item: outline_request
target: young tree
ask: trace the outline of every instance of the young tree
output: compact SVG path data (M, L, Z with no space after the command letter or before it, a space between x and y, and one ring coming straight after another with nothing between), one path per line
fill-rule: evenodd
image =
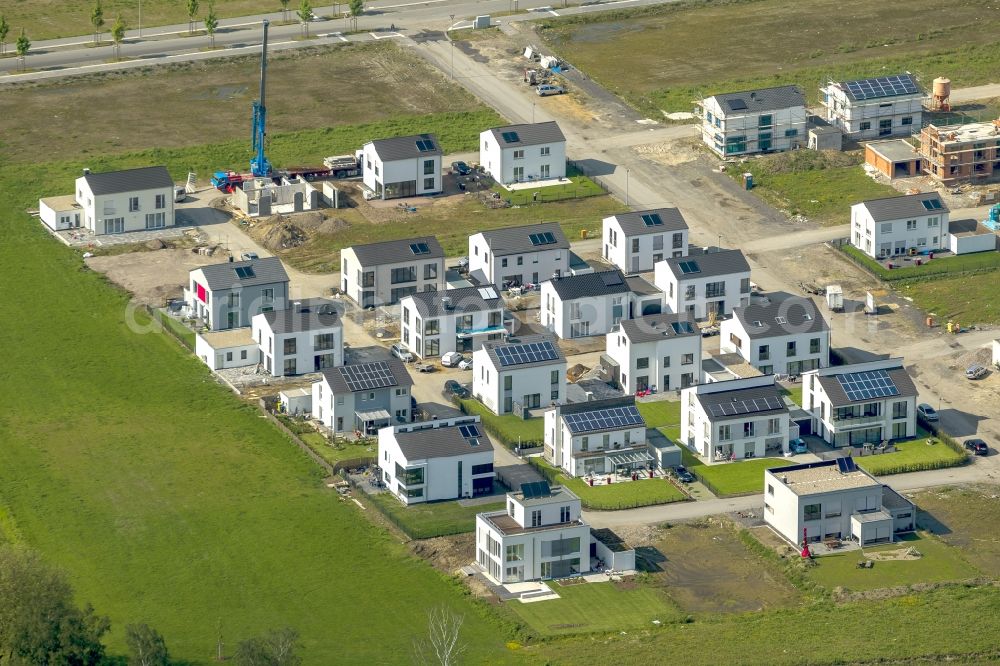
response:
M309 23L313 16L312 6L309 0L301 0L300 6L296 13L302 24L304 37L309 38Z
M282 8L282 21L287 23L288 19L288 10L289 0L279 0Z
M169 666L169 655L163 637L154 629L146 624L131 624L126 626L126 641L130 654L128 662L129 666Z
M458 663L467 646L459 641L462 626L464 622L464 616L455 613L443 606L439 606L428 611L428 638L414 643L417 661L421 663L435 663L444 666L452 666Z
M214 36L219 22L214 10L214 1L210 0L208 4L208 12L204 20L205 29L210 39L210 48L214 49Z
M294 653L298 645L299 636L297 631L291 628L284 628L279 630L273 630L263 636L256 636L239 643L234 654L233 659L235 666L298 666L302 663L302 659Z
M120 49L126 30L126 25L120 12L111 28L111 36L114 44L116 59L120 59Z
M0 55L5 54L6 43L6 39L9 33L10 26L4 15L0 15Z
M3 663L44 664L73 664L79 666L91 666L104 662L104 649L100 638L111 628L108 619L96 615L89 605L82 610L73 603L73 592L64 575L44 562L37 553L25 549L5 547L0 549L0 615L0 655L4 656ZM22 40L28 43L22 29L22 37L18 41L20 48Z
M364 13L364 0L349 0L349 13L352 18L354 30L357 30L357 25L358 17Z
M22 71L25 69L25 59L31 47L31 43L25 32L23 27L19 36L16 42L16 52L20 62L20 67Z
M194 22L199 10L199 0L187 0L186 4L189 23L189 34L193 34L194 30Z
M91 22L95 30L95 45L100 44L100 32L105 23L101 1L102 0L97 0L91 14Z

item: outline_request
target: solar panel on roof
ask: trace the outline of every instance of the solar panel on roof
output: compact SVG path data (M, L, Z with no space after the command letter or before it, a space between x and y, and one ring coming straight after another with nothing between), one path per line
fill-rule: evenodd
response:
M678 264L682 274L686 274L699 273L700 269L696 261L683 261Z
M398 383L387 362L383 361L341 367L341 373L350 391L369 390L394 386Z
M508 143L515 143L519 141L519 136L517 132L503 132L501 136L504 141Z
M688 321L681 321L677 322L672 322L671 326L673 330L676 334L686 334L693 333L694 331L692 323Z
M256 276L252 266L241 266L234 269L238 277L242 279L252 278Z
M836 459L838 468L841 473L847 473L857 471L857 465L851 456L844 456Z
M462 436L467 439L472 438L480 437L481 435L480 431L477 425L473 424L463 425L459 426L459 431Z
M433 141L429 139L420 139L416 141L416 146L418 151L423 152L432 151L435 147Z
M600 276L604 285L609 287L624 284L621 276L617 271L600 272Z
M896 75L894 76L882 77L846 82L844 85L852 96L858 100L874 99L901 95L918 93L919 89L910 75Z
M427 243L414 243L409 245L410 250L414 255L418 255L427 254L430 252L429 247Z
M529 483L521 484L521 491L524 498L529 499L541 497L546 497L552 494L549 484L545 481L538 481Z
M930 199L921 201L926 210L938 210L942 208L942 202L938 199Z
M497 299L498 295L496 291L493 287L484 287L479 289L479 293L483 299L488 300Z
M886 370L873 370L836 376L849 401L870 400L885 397L899 395L898 389Z
M746 102L742 98L737 98L728 100L727 103L731 110L735 111L738 110L744 110L748 109Z
M552 232L541 232L543 233L529 234L529 240L533 246L556 243L556 240Z
M658 226L663 226L663 221L659 214L654 213L652 214L644 214L640 216L643 222L647 227Z
M620 428L628 428L645 425L643 418L635 406L616 407L566 415L562 417L572 433L588 432Z
M708 410L711 415L715 417L733 416L756 413L767 411L779 410L784 407L784 403L778 398L774 396L768 396L766 397L746 400L736 399L728 402L724 402L708 405Z
M558 355L551 342L545 341L537 343L515 344L498 347L494 350L502 367L504 367L557 359Z

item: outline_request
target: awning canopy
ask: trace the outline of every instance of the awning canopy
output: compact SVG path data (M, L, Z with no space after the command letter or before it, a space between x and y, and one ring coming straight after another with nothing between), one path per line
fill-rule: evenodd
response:
M368 422L385 420L389 420L391 417L387 410L381 409L368 412L356 412L357 418L363 422Z
M640 451L631 451L608 456L608 460L616 467L636 465L639 464L645 464L653 461L654 457L645 449Z
M495 326L491 327L487 327L478 329L466 329L460 330L455 334L459 338L467 338L479 335L484 335L502 333L507 333L506 327L501 326Z

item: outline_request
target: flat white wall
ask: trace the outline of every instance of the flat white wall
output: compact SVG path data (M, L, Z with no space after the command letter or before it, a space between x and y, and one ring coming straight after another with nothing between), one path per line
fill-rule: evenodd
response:
M947 211L937 211L933 214L880 222L875 222L864 204L858 203L851 206L851 241L854 246L874 258L904 254L911 248L921 250L935 250L947 244L947 240L941 236L947 232L949 215Z
M970 253L996 250L997 244L997 236L994 234L986 234L974 236L956 236L949 233L947 236L949 249L955 254L965 254Z
M412 181L415 183L414 195L434 194L442 191L442 156L432 155L383 162L378 156L372 143L364 145L362 152L362 179L365 185L383 199L394 198L408 195L397 191L386 191L385 186ZM425 164L428 161L432 162L431 173L425 173Z
M663 292L666 309L669 313L692 312L697 320L708 318L710 304L721 304L721 307L715 305L719 317L731 315L733 307L749 305L749 287L750 271L709 277L689 277L677 279L664 261L655 265L654 280L655 286ZM724 281L724 296L714 296L710 298L706 296L706 284ZM688 287L694 287L693 296L689 297ZM743 290L743 280L747 281L746 291Z
M229 368L245 367L255 365L259 362L259 350L255 344L241 345L215 349L201 334L197 334L195 344L195 354L201 360L212 370L217 370Z
M765 374L800 374L805 371L829 366L829 356L830 330L813 333L789 333L781 334L776 324L768 324L777 334L772 337L762 338L750 338L741 320L734 316L723 321L720 327L720 348L722 352L737 353L751 365ZM813 341L818 341L817 351L812 353ZM794 343L794 355L790 355L789 343Z
M826 118L835 127L855 139L869 139L911 135L920 131L922 119L922 93L888 99L852 100L839 88L832 85L822 89L823 95L821 102L826 108ZM883 120L889 123L888 128L880 126Z
M564 403L566 399L566 361L549 365L499 370L494 368L486 351L481 349L473 353L473 395L493 412L499 415L511 412L510 406L515 402L524 404L524 397L539 394L539 407L545 407L554 402ZM511 390L504 390L506 376L511 378ZM553 372L557 373L557 381L554 385L551 380ZM509 396L511 405L506 404Z
M655 342L632 343L621 331L614 331L606 335L606 353L620 365L620 375L618 379L626 393L634 393L639 390L644 376L647 388L655 385L658 392L676 391L699 382L702 340L700 335L676 337L667 337ZM645 367L639 368L641 359L645 359Z
M420 316L412 298L406 297L400 303L401 341L410 351L422 358L439 357L449 352L458 351L458 334L460 329L471 346L471 352L481 348L484 341L501 339L503 332L487 333L475 333L475 331L494 330L490 325L491 318L497 322L497 327L503 327L503 307L486 310L470 311L461 310L461 304L456 304L456 309L445 315L423 319ZM439 333L427 334L429 321L437 321ZM469 330L460 324L465 316L472 316L472 325ZM437 351L428 343L435 339L439 345Z
M522 284L531 283L537 284L549 279L557 272L561 275L569 275L569 250L561 249L542 250L494 257L487 246L486 240L480 232L471 236L469 240L469 271L482 270L489 281L503 290L505 281L516 279ZM533 232L525 230L526 235Z
M360 426L356 417L356 412L367 412L384 409L390 413L392 423L408 422L412 421L409 387L392 387L355 393L347 392L336 394L332 392L326 376L312 385L313 397L312 401L313 417L335 432L340 433L352 433Z
M81 226L84 213L81 209L74 207L65 207L57 210L53 208L43 200L39 200L39 218L49 228L57 231Z
M121 219L123 232L143 230L147 229L147 215L163 215L163 227L171 227L175 225L174 210L174 186L169 187L104 195L94 195L84 176L76 179L76 200L83 210L83 226L97 235L107 234L105 221ZM130 211L130 201L133 197L138 198L138 208ZM163 207L156 208L156 198L159 194L162 198Z
M492 471L473 476L472 471L473 466L492 464L494 460L493 449L488 449L459 456L436 457L410 460L406 458L399 446L391 427L379 430L378 456L379 464L383 471L383 480L400 501L407 505L431 501L448 500L473 496L473 478L494 477ZM406 469L422 468L424 475L423 483L406 486L396 477L396 463ZM423 493L418 496L409 496L407 490L419 490ZM458 471L460 464L462 468L461 488L459 485Z
M342 326L325 327L309 331L275 334L268 324L263 314L253 316L251 328L253 338L260 346L260 356L265 367L273 376L280 377L285 375L310 373L323 369L316 367L316 356L330 356L330 367L343 365L343 333ZM317 349L317 336L333 334L333 345L326 349ZM288 354L283 351L287 340L294 340L294 351ZM295 372L285 372L285 362L295 360Z
M878 485L798 496L788 485L780 481L780 474L774 474L768 469L765 473L764 516L765 522L787 540L797 546L801 545L803 538L803 527L810 542L832 537L851 539L851 516L857 511L866 511L882 508L882 486ZM820 518L806 521L804 517L804 506L820 504Z
M341 273L341 289L350 298L363 307L387 305L399 302L401 290L412 288L417 292L444 290L445 286L445 271L444 258L428 259L415 258L404 262L366 266L361 264L352 248L345 248L341 253L342 260ZM416 280L393 283L393 270L414 266ZM364 286L366 273L373 273L371 286Z
M813 433L834 446L847 446L850 442L850 432L860 432L881 427L882 439L889 440L908 438L916 436L916 396L902 397L898 396L858 403L862 414L857 417L838 419L830 398L816 378L816 371L803 374L802 378L803 390L803 409L813 415ZM905 403L905 417L893 418L895 403ZM865 405L878 404L879 415L864 416ZM896 423L905 424L905 435L894 437L893 430ZM860 446L861 442L856 442L854 446ZM868 367L874 364L863 364Z
M562 178L566 177L566 152L565 141L513 148L502 148L495 139L491 131L487 130L480 134L480 161L486 171L498 182L504 185L532 180Z
M655 263L671 257L685 256L688 251L688 230L662 232L626 237L615 217L611 216L603 219L603 253L604 259L614 264L626 273L632 274L654 270ZM635 241L639 241L637 250Z

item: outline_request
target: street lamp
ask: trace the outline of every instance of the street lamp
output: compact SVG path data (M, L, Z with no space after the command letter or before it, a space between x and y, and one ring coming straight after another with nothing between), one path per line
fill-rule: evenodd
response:
M532 102L532 119L531 121L533 125L535 121L535 102Z
M454 20L455 14L450 14L450 19L451 21L449 29L449 33L448 37L451 44L451 78L454 79L454 42L450 36L450 31L454 26Z
M625 204L628 208L629 204L629 181L630 169L626 168L626 191Z
M141 16L141 0L138 0L138 37L140 38L142 37Z

